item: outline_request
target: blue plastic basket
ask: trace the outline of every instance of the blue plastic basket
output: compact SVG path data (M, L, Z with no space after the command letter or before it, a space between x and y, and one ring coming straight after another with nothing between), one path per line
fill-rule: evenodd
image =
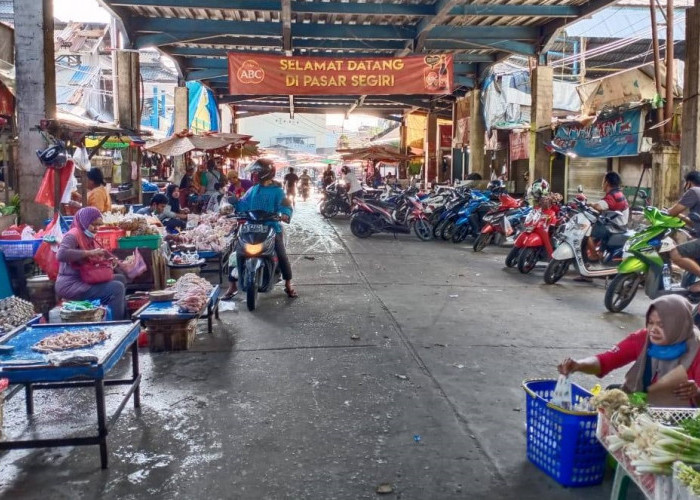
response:
M604 479L606 451L596 438L597 412L568 411L550 404L556 384L555 380L525 380L522 385L526 392L527 438L527 456L530 461L563 486L576 487L595 485L600 484ZM573 403L592 396L589 392L572 383Z
M43 239L34 239L30 240L0 240L0 249L4 254L6 260L32 258L43 241Z

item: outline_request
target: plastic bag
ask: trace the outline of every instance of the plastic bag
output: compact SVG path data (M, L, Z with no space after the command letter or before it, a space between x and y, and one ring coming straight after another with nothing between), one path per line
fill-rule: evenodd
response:
M508 217L504 217L504 228L506 236L510 236L513 234L513 230L512 225Z
M57 257L59 246L63 236L61 225L58 221L58 215L56 215L46 228L44 239L34 256L34 260L38 267L44 271L51 281L55 281L57 277L59 269L59 263Z
M49 168L47 168L42 179L39 189L35 198L35 203L42 204L47 206L53 208L55 203L54 195L55 177L56 170ZM68 160L65 166L59 170L58 170L60 182L60 195L62 197L70 178L73 173L73 169L72 160Z
M76 167L84 171L89 171L91 168L91 164L87 150L84 146L83 146L76 149L73 155L73 160Z
M206 212L209 213L219 213L219 209L220 205L217 194L212 194L209 198L207 205Z
M570 410L572 406L572 395L571 382L567 376L560 375L554 389L552 398L550 401L551 404L555 405L567 410Z
M120 267L121 269L129 279L134 279L146 272L147 268L146 264L138 249L135 249L133 255L125 260L120 262Z

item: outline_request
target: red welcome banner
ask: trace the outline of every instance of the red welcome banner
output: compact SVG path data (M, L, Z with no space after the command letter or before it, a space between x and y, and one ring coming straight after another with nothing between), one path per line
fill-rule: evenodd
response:
M427 55L390 58L343 58L264 55L245 53L228 53L230 93L234 95L367 95L416 94L450 94L453 88L453 55L431 54Z

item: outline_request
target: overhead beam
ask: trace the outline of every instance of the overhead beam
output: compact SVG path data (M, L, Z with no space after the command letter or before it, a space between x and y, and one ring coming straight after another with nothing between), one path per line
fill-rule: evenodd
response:
M212 68L208 69L205 69L193 71L185 71L185 76L186 80L190 81L205 80L213 79L219 77L227 76L228 70L224 68L225 69L221 69Z
M456 63L472 63L491 62L495 62L495 56L490 54L455 54L453 57L453 61Z
M191 33L218 35L279 36L280 31L280 23L268 22L234 21L213 19L154 18L136 17L131 19L131 28L136 32L169 34L173 35ZM415 28L409 26L387 25L370 25L310 24L295 24L293 28L294 37L319 38L352 38L373 40L378 39L392 40L413 38L416 32Z
M539 35L539 31L536 27L522 26L436 26L426 35L426 40L455 40L459 41L464 40L499 39L506 40L536 40Z
M535 55L536 51L535 46L523 42L506 40L485 40L481 42L474 40L464 40L460 41L454 40L427 40L425 48L431 50L443 50L448 51L452 50L473 49L486 49L497 50L514 54L529 56Z
M412 43L396 55L404 56L411 52L421 53L424 48L424 43L427 35L433 28L443 23L450 14L451 10L462 2L459 0L439 0L434 5L435 11L433 15L423 18L419 23L417 27L415 36Z
M540 27L541 34L540 41L540 45L536 53L543 54L549 51L562 28L566 26L568 20L562 19L557 19ZM580 8L579 17L586 17L591 16L600 11L617 2L617 0L590 0L584 7Z
M474 78L459 75L455 75L454 80L455 85L473 88L475 87L475 82Z
M450 15L457 16L496 16L541 17L574 18L581 16L579 7L568 5L515 5L505 4L501 5L479 4L474 3L470 4L457 6L451 10Z

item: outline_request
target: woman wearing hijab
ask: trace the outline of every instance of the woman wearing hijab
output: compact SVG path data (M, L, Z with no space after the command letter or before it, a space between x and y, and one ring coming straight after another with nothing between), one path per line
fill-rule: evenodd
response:
M650 306L646 315L646 327L629 335L609 351L590 357L579 360L565 359L558 367L560 374L567 375L577 371L602 377L620 367L634 363L626 375L622 389L627 392L646 392L651 385L678 366L683 366L687 373L687 381L680 384L673 392L680 401L690 401L694 407L700 402L700 395L698 387L700 380L700 358L698 354L700 347L700 332L693 322L693 306L684 298L677 295L667 295L656 299Z
M99 299L102 305L110 307L113 320L122 320L125 315L125 276L115 274L113 281L97 284L89 284L81 281L79 266L92 259L101 260L107 257L107 252L96 244L94 236L102 222L100 210L93 207L86 207L79 210L74 217L71 228L64 236L59 248L57 258L60 264L55 287L57 296L69 300L92 300Z

